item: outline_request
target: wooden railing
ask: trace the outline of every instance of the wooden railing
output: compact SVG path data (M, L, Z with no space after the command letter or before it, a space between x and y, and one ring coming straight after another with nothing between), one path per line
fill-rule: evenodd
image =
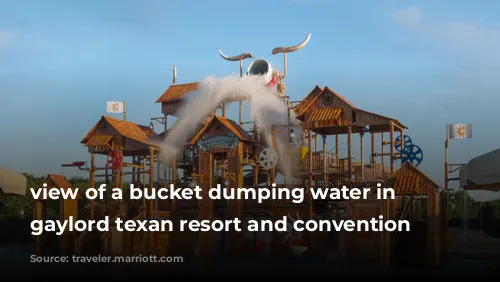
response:
M93 240L99 240L101 247L101 251L107 252L108 245L109 241L107 243L109 231L104 232L102 235L96 230L90 231L86 230L78 235L76 239L75 250L76 254L81 254L88 253L88 251L97 251L92 249L95 247ZM111 229L116 218L124 216L124 213L117 213L117 209L112 208L108 207L109 208L108 215L112 218L109 220L110 224ZM89 219L89 205L80 211L80 219L85 220ZM96 205L94 212L94 218L98 220L104 218L104 214L103 209L97 208L96 209ZM97 235L96 234L100 235L97 237L92 237Z
M102 234L101 238L101 247L104 254L112 256L115 255L122 255L145 254L145 232L139 231L140 232L132 231L118 231L113 223L114 223L116 219L125 216L125 213L119 213L114 217L110 219L110 230ZM139 214L131 220L134 221L145 220L147 212L145 207L141 206L139 209Z
M180 155L179 156L178 161L182 163L189 163L194 161L197 156L194 151L194 150L190 148L185 148L187 149L182 150Z
M345 183L354 181L355 182L363 182L382 181L390 177L390 170L386 167L384 170L381 164L368 165L368 164L361 165L361 163L357 162L352 162L352 179L349 179L349 161L345 158L338 159L335 154L327 152L318 151L312 153L312 162L310 159L308 153L304 158L298 157L295 161L291 161L291 170L294 175L306 174L310 172L314 174L321 174L326 173L331 183L335 178L334 182ZM311 171L308 169L311 165Z
M312 167L312 173L320 173L324 172L325 165L326 167L326 172L329 173L337 172L338 171L336 155L331 153L317 152L312 152L312 162L309 158L309 154L302 158L299 156L297 161L292 162L292 170L301 173L305 173L309 172L309 166L311 162Z

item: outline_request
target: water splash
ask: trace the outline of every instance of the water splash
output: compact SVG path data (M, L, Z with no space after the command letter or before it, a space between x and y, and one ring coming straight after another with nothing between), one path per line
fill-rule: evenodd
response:
M178 118L176 122L168 132L166 139L160 144L161 160L166 163L170 163L178 152L184 148L187 138L193 136L196 130L200 130L200 125L205 117L214 111L222 103L244 97L249 101L251 116L255 117L255 123L268 147L272 143L271 134L261 134L265 132L271 132L272 125L286 125L287 107L279 97L272 94L274 90L266 87L265 77L259 76L247 76L241 77L229 76L222 78L207 77L199 83L198 91L189 95L177 113ZM279 158L277 170L289 174L288 157L298 154L298 150L289 150L296 145L289 142L289 132L285 127L280 134L275 135L275 147ZM300 124L295 118L295 113L291 110L290 115L291 126L296 127ZM300 133L302 131L297 128L293 131Z

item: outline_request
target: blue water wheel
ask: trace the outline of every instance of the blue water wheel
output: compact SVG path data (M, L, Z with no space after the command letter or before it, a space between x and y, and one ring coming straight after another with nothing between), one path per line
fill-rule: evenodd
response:
M406 146L402 149L400 153L401 155L401 163L404 163L409 162L416 166L417 166L422 162L423 158L423 152L419 146L411 144Z
M394 146L396 151L399 152L401 151L402 144L401 139L401 135L397 137L394 142ZM404 135L404 145L406 146L413 145L412 140L408 135Z

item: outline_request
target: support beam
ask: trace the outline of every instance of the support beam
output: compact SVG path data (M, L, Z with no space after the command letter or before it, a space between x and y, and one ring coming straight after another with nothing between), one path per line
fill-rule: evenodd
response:
M93 152L91 155L91 160L89 181L89 185L90 187L95 188L95 155ZM90 213L90 218L88 219L93 220L94 218L94 200L90 200L90 207L89 205Z
M313 177L313 160L312 135L312 131L308 130L308 164L309 162L308 169L308 187L309 189L313 187L312 185Z
M385 156L384 158L385 150L385 134L383 131L381 134L381 151L382 159L381 157L382 173L382 178L385 179Z
M352 170L352 127L349 126L348 129L348 167L349 183L353 184L352 183L352 175L353 177Z
M328 155L327 148L326 139L327 139L326 135L323 135L322 137L323 149L323 182L324 187L328 187L328 181L327 168L328 165L327 160L328 158L327 153Z
M393 156L394 154L394 124L395 123L391 122L390 129L390 140L389 144L390 148L390 170L391 176L394 172L394 166L395 160Z
M365 172L364 155L364 134L362 131L360 134L360 153L361 171L361 181L364 182L365 180Z

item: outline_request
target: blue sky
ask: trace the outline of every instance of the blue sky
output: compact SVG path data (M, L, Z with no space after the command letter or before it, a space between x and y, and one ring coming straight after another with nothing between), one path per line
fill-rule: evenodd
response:
M178 66L178 83L202 80L207 75L221 76L238 73L238 66L222 60L217 53L218 48L230 55L248 52L269 60L281 68L281 56L271 56L271 49L277 46L296 44L312 32L311 42L303 50L289 55L287 85L288 94L298 101L316 85L327 86L337 91L360 108L396 118L410 127L409 135L424 150L425 160L420 167L437 181L442 183L444 127L446 123L473 123L474 139L451 142L450 162L463 162L497 147L499 134L494 128L499 117L500 61L500 24L496 21L500 3L496 1L329 1L310 0L198 1L10 1L0 0L0 164L18 171L28 171L38 174L61 173L61 164L77 160L88 160L88 153L78 142L105 111L105 100L127 100L129 120L148 125L151 117L161 115L160 106L154 102L171 83L173 64ZM75 171L65 170L69 177Z

